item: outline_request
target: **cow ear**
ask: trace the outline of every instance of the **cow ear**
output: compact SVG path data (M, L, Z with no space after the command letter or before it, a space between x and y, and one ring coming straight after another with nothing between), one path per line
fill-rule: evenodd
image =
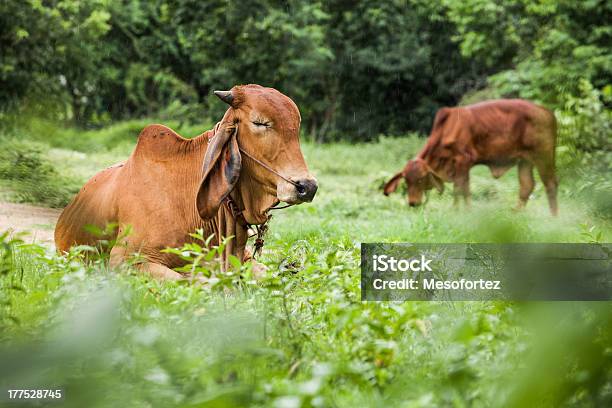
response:
M403 176L403 172L400 172L396 174L385 184L383 192L387 196L392 193L395 192Z
M429 171L428 175L429 181L433 187L435 187L441 195L444 191L444 182L435 172L431 171Z
M216 215L223 200L230 194L239 178L241 166L241 157L237 139L238 126L223 124L215 127L215 134L211 140L206 152L204 159L203 170L203 178L196 199L196 207L202 219L208 219L212 218Z

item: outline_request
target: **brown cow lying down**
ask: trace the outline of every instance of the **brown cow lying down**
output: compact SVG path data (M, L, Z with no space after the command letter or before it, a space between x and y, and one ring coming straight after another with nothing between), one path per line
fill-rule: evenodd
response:
M110 252L111 267L120 264L129 254L138 253L147 260L138 267L156 278L178 279L183 276L169 268L183 265L178 257L160 251L167 247L178 247L191 239L188 234L202 227L205 236L214 235L212 245L218 244L226 237L234 236L226 248L226 256L232 254L243 260L248 234L248 226L266 223L268 210L280 202L295 204L312 201L317 189L316 180L310 174L300 149L298 136L301 118L297 107L291 99L274 89L253 85L233 87L231 91L215 91L216 95L231 106L216 127L192 139L185 139L163 125L150 125L143 129L133 152L127 161L102 171L91 178L61 214L55 230L55 241L58 251L67 251L75 244L94 244L98 238L86 231L87 224L103 228L108 223L118 223L117 236L121 237L126 228L131 228L131 234L115 245Z
M482 164L489 166L494 177L498 178L517 163L520 187L519 200L519 207L524 207L534 188L533 166L537 168L546 190L552 215L557 215L557 183L555 172L556 121L552 111L525 100L513 99L511 100L493 100L462 107L440 109L436 115L431 134L425 146L415 159L409 161L401 172L397 173L384 187L384 195L394 192L403 177L408 187L408 202L410 206L421 205L424 190L435 188L442 192L444 187L443 182L453 181L454 185L456 204L459 194L463 196L467 205L470 203L469 172L473 165Z

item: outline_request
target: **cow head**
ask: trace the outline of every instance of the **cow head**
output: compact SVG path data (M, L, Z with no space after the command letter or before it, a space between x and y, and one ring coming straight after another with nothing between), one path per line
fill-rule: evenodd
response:
M233 191L245 208L243 213L247 221L252 224L260 224L267 220L266 211L280 201L291 204L297 204L312 201L317 190L317 181L309 172L300 148L299 140L300 116L299 110L292 100L275 89L262 87L258 85L234 86L230 91L215 91L215 95L230 106L222 120L215 128L215 134L206 152L204 166L204 178L198 194L197 203L199 213L204 219L212 218L216 213L223 199Z
M406 181L408 194L408 204L412 207L420 205L423 201L423 192L436 188L441 194L444 190L444 182L423 159L417 158L408 162L402 171L393 176L384 187L384 194L388 195L396 190L402 178Z

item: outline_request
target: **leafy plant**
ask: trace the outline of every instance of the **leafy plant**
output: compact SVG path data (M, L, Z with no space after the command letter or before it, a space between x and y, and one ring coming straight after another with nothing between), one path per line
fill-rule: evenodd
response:
M558 151L561 155L561 165L568 165L577 158L580 162L596 172L608 172L612 167L612 146L611 142L612 128L612 110L607 108L606 102L612 102L612 84L602 91L597 90L587 81L583 79L579 85L580 93L578 97L570 94L565 96L565 105L556 112L559 123L559 147Z
M166 248L162 252L175 255L186 263L184 266L174 269L178 272L182 273L191 280L200 281L209 288L213 290L228 290L233 288L246 282L251 282L251 274L250 264L243 264L235 255L229 255L227 261L227 266L222 261L222 256L228 243L234 237L227 237L218 245L211 245L214 235L207 237L203 237L203 230L200 229L193 233L188 234L195 240L185 243L181 248Z

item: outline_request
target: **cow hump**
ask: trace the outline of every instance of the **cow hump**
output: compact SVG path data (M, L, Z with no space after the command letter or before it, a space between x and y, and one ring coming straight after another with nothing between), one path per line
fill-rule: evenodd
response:
M181 146L190 141L182 137L174 131L166 126L159 124L153 124L145 127L141 132L139 136L135 151L135 156L139 156L158 161L164 161L171 160L177 151L179 151Z

